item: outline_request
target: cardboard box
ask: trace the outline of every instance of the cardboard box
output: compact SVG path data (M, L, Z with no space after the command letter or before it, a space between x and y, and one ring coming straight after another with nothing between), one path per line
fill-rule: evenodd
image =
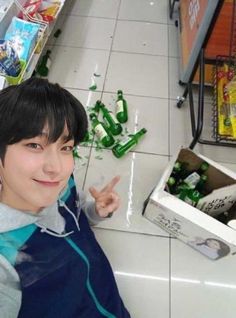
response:
M224 257L233 257L236 253L236 231L214 218L224 211L229 210L231 214L236 214L236 173L233 172L213 161L188 149L181 149L179 153L170 163L164 172L158 184L150 196L144 211L144 215L147 219L160 226L160 227L211 259L214 260ZM207 161L210 165L207 171L208 179L206 187L211 193L199 201L197 207L192 206L172 195L165 190L166 183L172 171L175 160L189 163L188 169L193 170L198 168L203 161ZM203 211L199 210L200 207Z

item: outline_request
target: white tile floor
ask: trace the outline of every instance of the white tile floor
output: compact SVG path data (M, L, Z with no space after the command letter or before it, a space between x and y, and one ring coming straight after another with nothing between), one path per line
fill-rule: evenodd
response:
M130 133L146 126L148 133L135 150L122 159L116 159L109 150L98 151L93 147L80 147L81 159L77 162L76 175L77 184L86 191L89 186L93 185L99 188L116 174L121 174L122 178L117 188L122 200L121 207L112 218L101 223L94 230L98 240L104 249L112 264L121 294L133 318L213 318L234 318L236 309L236 278L235 271L236 259L211 261L185 245L145 219L141 215L143 201L158 181L171 156L182 146L188 146L191 140L191 130L188 103L180 110L175 107L176 98L184 89L178 85L178 71L179 57L177 35L177 30L168 17L168 0L77 0L67 2L63 17L65 22L62 28L62 33L53 46L53 62L50 72L49 79L60 84L71 91L86 106L93 106L96 100L101 98L108 107L113 110L117 89L123 89L129 106L129 121L126 127ZM197 145L196 150L236 171L236 149ZM88 88L94 83L98 84L96 92L91 92ZM94 72L101 77L93 77Z

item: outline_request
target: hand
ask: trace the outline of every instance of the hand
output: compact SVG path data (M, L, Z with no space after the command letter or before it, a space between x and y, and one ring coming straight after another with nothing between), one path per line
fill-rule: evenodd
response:
M116 176L100 191L96 190L94 187L90 187L89 190L90 193L95 200L95 205L96 211L100 217L110 217L115 210L119 207L120 203L120 199L118 194L113 190L115 186L119 181L120 180L120 176Z

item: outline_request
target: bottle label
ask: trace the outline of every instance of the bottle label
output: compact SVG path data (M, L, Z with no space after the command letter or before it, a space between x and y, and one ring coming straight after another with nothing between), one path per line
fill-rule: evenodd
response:
M116 113L119 113L124 111L124 107L123 102L124 101L120 100L118 101L117 102L117 108Z
M101 140L105 137L107 137L107 134L104 128L101 124L98 124L94 129L94 131L98 139Z
M46 65L48 69L50 69L52 62L50 58L50 56L47 60Z
M133 137L128 137L130 136L126 137L118 143L120 144L118 145L123 146L129 142L132 138Z
M117 124L119 124L118 120L116 118L113 113L109 113L111 118L112 118L113 121Z
M195 202L187 196L184 198L184 202L185 202L193 206L195 206L196 202Z
M192 173L188 176L188 177L184 179L184 181L189 187L193 189L194 188L195 188L200 179L200 177L198 173L194 172Z

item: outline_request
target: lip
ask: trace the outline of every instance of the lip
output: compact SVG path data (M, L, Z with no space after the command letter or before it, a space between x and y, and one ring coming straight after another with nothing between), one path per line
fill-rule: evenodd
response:
M37 180L35 179L33 180L41 185L49 187L55 187L59 186L60 182L58 181L49 181Z

